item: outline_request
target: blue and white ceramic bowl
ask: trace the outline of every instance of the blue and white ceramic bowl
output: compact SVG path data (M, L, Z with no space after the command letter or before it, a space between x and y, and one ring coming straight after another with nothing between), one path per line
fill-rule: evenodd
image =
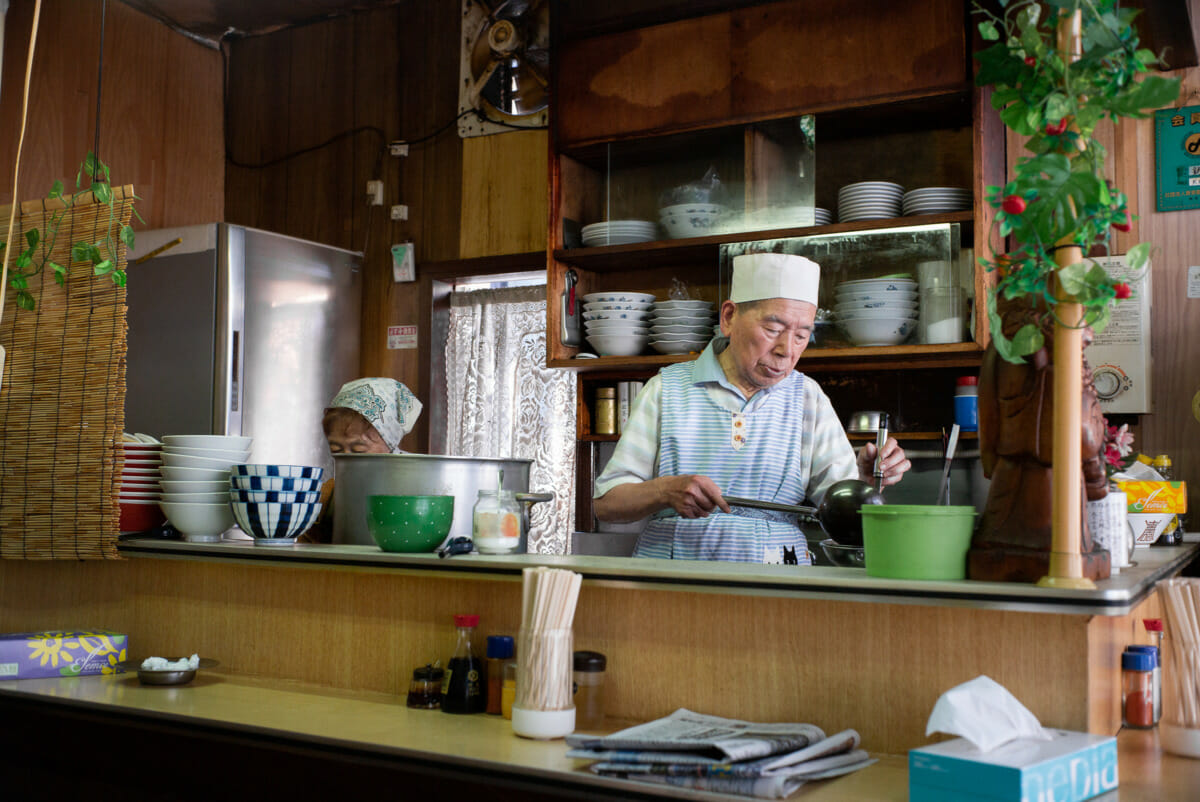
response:
M256 544L267 545L282 545L292 543L315 523L323 505L317 503L266 503L235 501L229 503L234 518L241 529L255 539Z
M246 476L232 475L228 486L233 489L302 492L319 490L322 483L319 478L294 478L279 476Z
M323 477L323 468L316 466L306 466L271 464L237 464L232 466L231 473L235 476L261 476L318 479Z
M320 491L277 491L255 490L243 490L232 487L228 492L228 499L235 502L239 501L259 503L315 503L320 501Z

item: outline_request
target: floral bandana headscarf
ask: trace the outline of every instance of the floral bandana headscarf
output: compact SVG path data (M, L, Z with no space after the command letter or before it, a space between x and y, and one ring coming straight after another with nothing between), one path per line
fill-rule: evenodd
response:
M327 408L346 408L356 411L372 424L392 453L399 453L399 442L414 426L423 408L421 403L403 383L389 378L364 378L345 383L333 399Z

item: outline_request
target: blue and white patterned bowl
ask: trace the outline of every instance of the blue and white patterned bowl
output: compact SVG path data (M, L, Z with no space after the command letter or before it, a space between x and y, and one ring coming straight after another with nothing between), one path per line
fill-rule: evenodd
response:
M266 545L290 543L310 528L317 519L322 507L319 503L264 503L233 501L230 504L234 518L242 530L253 537L257 543Z
M261 476L320 479L323 475L323 468L316 466L305 466L270 464L237 464L232 466L231 473L235 476Z
M230 489L303 492L320 490L322 482L319 478L294 478L279 476L247 476L231 475L229 485Z
M236 502L240 501L258 503L304 503L308 504L320 502L320 491L278 491L256 490L243 490L231 487L228 492L228 497L230 501Z

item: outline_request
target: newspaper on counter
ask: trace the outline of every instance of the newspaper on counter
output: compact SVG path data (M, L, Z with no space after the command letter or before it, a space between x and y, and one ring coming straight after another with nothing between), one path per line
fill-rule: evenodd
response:
M569 757L596 760L589 770L602 775L693 789L774 799L787 797L807 781L844 775L875 762L866 752L858 749L860 738L855 730L845 730L827 738L821 729L809 724L762 724L708 716L681 709L670 716L603 737L568 735Z

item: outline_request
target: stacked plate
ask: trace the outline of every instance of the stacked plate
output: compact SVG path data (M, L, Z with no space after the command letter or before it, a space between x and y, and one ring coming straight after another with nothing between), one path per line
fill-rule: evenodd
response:
M119 528L122 533L146 532L160 526L165 519L159 507L161 454L162 444L151 436L139 434L125 434L119 446L123 454L123 464L119 494L120 515Z
M712 338L715 318L713 302L699 300L670 300L655 303L650 320L650 346L662 354L681 354L702 350Z
M245 462L250 450L252 437L210 435L169 435L163 437L161 508L172 525L188 542L218 542L225 531L233 526L234 520L228 497L228 486L230 471L234 465Z
M864 181L843 186L838 193L838 220L844 222L900 217L904 188L898 184L885 181Z
M913 215L936 214L971 210L973 202L972 192L967 188L944 187L927 187L911 190L903 195L902 206L903 215Z
M229 506L239 527L254 539L255 545L291 545L316 522L321 510L320 493L323 469L317 466L303 466L272 464L241 464L233 467L226 490Z
M814 207L814 225L827 225L832 224L833 218L830 210L820 207Z
M917 282L907 276L841 282L835 289L835 314L837 322L853 344L862 346L895 345L903 342L915 331L918 315Z
M648 342L650 333L648 320L656 297L651 294L626 291L588 293L582 297L584 324L588 341L600 356L633 356L643 352Z
M647 242L657 240L657 226L655 222L636 220L617 220L590 224L582 227L582 239L585 247L593 247Z

